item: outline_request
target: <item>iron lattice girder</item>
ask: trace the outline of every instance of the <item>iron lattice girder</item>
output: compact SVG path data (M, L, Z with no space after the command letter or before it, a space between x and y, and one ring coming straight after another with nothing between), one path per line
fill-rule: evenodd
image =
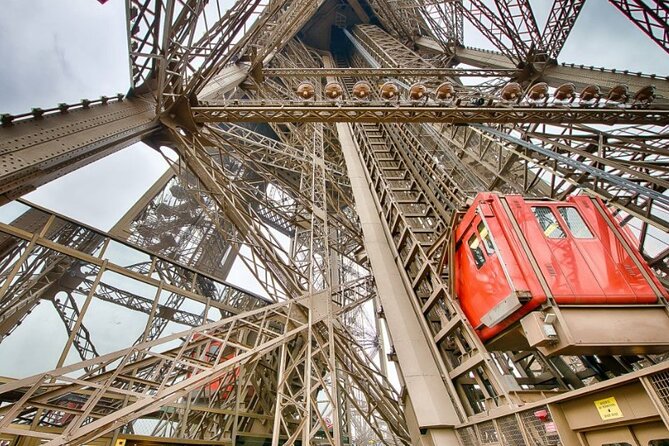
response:
M221 8L216 0L216 14L210 10L207 18L206 2L191 0L185 2L148 0L132 0L127 11L128 26L127 30L130 49L131 75L134 88L155 90L157 107L161 109L164 101L185 91L196 92L217 71L216 67L225 65L255 33L249 32L236 45L232 44L252 15L262 9L259 0L239 0L230 8Z
M286 253L274 238L267 238L259 224L260 220L251 209L247 209L238 204L245 201L239 187L227 178L221 166L211 163L211 159L205 148L207 141L203 141L202 135L185 138L173 130L173 135L178 142L177 147L181 157L221 209L225 211L226 218L237 228L243 240L247 242L262 261L265 266L271 271L284 290L295 293L302 291L296 276L297 270L289 259L283 260L279 253Z
M669 53L669 6L665 0L652 0L648 1L638 0L608 0L614 5L634 23L639 28L646 34L656 43Z
M265 152L270 152L272 148L258 144L244 144L241 138L256 137L261 136L248 131L241 133L244 129L238 126L231 126L228 131L212 126L207 126L206 131L203 129L202 133L207 135L212 144L207 153L218 164L222 164L220 157L234 159L247 170L257 175L260 184L268 184L274 181L276 186L283 188L290 194L295 202L309 212L315 212L310 197L300 193L299 186L292 181L285 178L285 173L278 168L286 154L280 154L277 149L282 148L287 152L298 152L295 148L282 144L277 144L272 155L276 164L271 163ZM343 254L350 254L361 242L359 230L351 219L333 205L327 207L328 217L334 221L340 231L332 242L334 250ZM280 203L273 204L270 197L257 194L254 190L253 196L246 199L251 203L260 201L261 207L274 213L289 223L294 223L302 218L306 220L307 216L294 214L293 205L288 209L282 209L284 205ZM328 185L328 194L337 194L335 166L324 163L324 171L325 179ZM303 160L293 157L292 162L293 168L298 169L311 167L312 160ZM302 157L311 158L307 153ZM286 168L290 164L284 161Z
M519 62L524 60L526 55L523 44L517 36L513 36L502 19L495 14L482 0L466 0L463 2L456 2L460 13L469 20L471 24L475 27L487 38L494 44L496 48L514 62Z
M332 76L343 77L417 77L435 79L453 77L514 77L520 74L520 70L510 68L488 69L444 68L397 68L385 67L383 68L267 68L262 71L265 76L289 77L303 77L307 78Z
M304 25L313 15L324 1L322 0L288 0L283 2L283 6L276 8L274 12L269 15L273 19L264 27L260 29L262 33L255 43L258 49L252 69L261 66L273 52L278 52ZM280 2L274 2L269 4L276 7Z
M78 104L64 105L59 108L46 110L34 109L32 113L8 117L8 122L0 128L0 203L8 202L42 185L147 137L159 128L155 119L154 104L141 98L125 99L120 96L113 101L105 97L96 101L85 100Z
M408 438L396 392L343 327L338 324L334 329L334 337L326 341L323 334L327 331L323 315L307 317L310 300L324 296L306 296L203 325L189 331L174 334L129 348L23 379L9 382L0 386L0 398L10 403L0 408L0 428L7 433L18 433L12 422L19 418L35 416L35 409L72 414L72 419L61 434L39 431L32 432L32 436L49 440L51 445L81 444L99 437L118 426L116 415L117 403L125 398L129 402L121 422L125 423L154 414L162 408L176 407L180 398L195 398L202 388L242 366L256 363L280 346L311 333L321 346L314 350L315 355L329 347L329 342L333 342L334 354L347 363L342 371L350 376L364 394L366 408L374 407L376 420L387 423L403 443ZM332 316L336 319L341 317L354 306L367 300L372 295L366 295L359 301L334 309ZM321 371L315 378L323 385L322 377L330 369L328 364L314 356L314 368ZM304 362L306 349L302 348L291 357L294 367ZM89 369L94 370L85 381L69 377L71 373ZM203 352L211 352L214 345L216 351L203 361ZM216 408L200 408L205 412L217 413ZM183 340L182 346L172 347L175 340ZM67 404L72 401L81 403L74 408ZM84 423L89 416L95 420L92 424Z
M447 53L452 50L449 46L462 45L463 41L464 27L462 15L457 14L458 7L455 2L423 1L420 7L420 12L426 23Z
M669 96L669 77L624 70L606 69L606 68L572 64L547 65L536 81L544 81L554 88L566 83L573 83L578 90L582 89L589 85L596 85L603 88L604 92L617 85L627 85L632 93L650 85L656 86L657 101L665 101ZM474 48L457 48L457 58L459 62L489 69L514 69L513 65L502 53Z
M163 281L162 289L168 292L182 295L188 299L203 304L208 304L225 315L238 313L265 305L267 301L226 283L218 281L216 282L225 286L225 291L221 297L202 294L198 291L190 290L186 282L190 282L193 274L201 274L191 269L186 269L170 261L157 257L150 263L156 263L155 271L160 271L159 279L149 276L149 269L143 269L127 267L115 263L114 259L101 258L92 254L80 246L74 245L58 239L54 241L49 238L49 233L42 234L38 231L25 229L12 225L0 223L0 231L5 234L27 243L34 239L34 244L37 248L49 250L59 255L68 256L82 263L93 265L97 268L103 268L125 277L139 279L157 288ZM107 301L116 304L121 304L130 300L135 300L141 297L131 293L123 295L111 290L107 295ZM54 218L63 219L71 224L88 231L93 235L104 237L104 246L117 241L103 233L98 233L82 226L76 222L54 214L48 214ZM134 306L128 306L136 310L143 306L142 302L136 301ZM85 289L84 293L90 290L85 279L81 288ZM187 274L190 280L185 280L180 274ZM174 270L171 275L169 270ZM77 292L82 293L80 288Z
M527 55L533 50L540 50L542 45L540 34L532 8L528 0L496 0L497 7L502 17L503 22L506 24L510 32L514 37L513 41L517 49Z
M568 36L572 29L581 10L585 3L585 0L554 0L548 19L542 34L542 39L545 52L552 58L557 58Z
M234 19L228 22L218 21L213 28L207 30L207 35L201 39L192 35L203 11L205 3L197 0L186 0L177 2L173 0L145 0L144 6L154 3L160 5L154 12L144 11L139 15L156 14L165 10L165 26L159 33L159 17L153 23L157 24L147 35L157 40L161 34L163 42L155 47L160 49L160 54L153 53L149 59L153 68L158 72L147 71L159 81L157 91L160 105L165 99L168 103L177 98L191 96L202 91L211 78L220 74L220 67L240 54L250 56L254 65L274 56L273 50L278 49L300 26L299 24L309 20L309 14L299 14L300 11L314 10L319 2L309 0L276 1L268 4L254 26L238 44L233 44L234 37L241 34L242 19ZM233 121L254 120L263 122L287 122L290 121L299 123L290 127L287 133L295 131L294 140L309 139L297 130L306 126L301 125L311 120L315 122L326 122L356 121L356 122L442 122L451 124L472 124L473 123L542 123L542 124L564 124L571 130L577 129L580 123L606 123L606 124L636 123L636 124L667 124L667 116L664 103L653 105L653 109L560 107L552 103L547 106L517 107L511 104L497 104L496 107L434 107L432 104L423 107L401 102L396 108L392 104L358 102L356 105L345 103L340 108L335 104L314 103L313 106L301 103L288 103L287 107L278 107L279 110L271 109L274 103L268 100L269 105L243 102L241 109L249 105L254 109L250 111L240 110L239 104L233 104L231 108L226 105L221 112L221 108L196 107L186 110L188 117L178 116L189 130L200 135L193 138L202 138L206 130L196 124L211 119L214 123L219 120ZM439 210L444 201L439 194L439 187L433 187L438 177L430 174L427 179L420 175L428 170L424 169L426 163L437 162L434 157L421 158L425 151L418 148L421 146L413 141L420 138L400 134L392 129L385 129L385 127L391 127L390 123L376 126L373 123L358 127L356 135L360 140L360 146L374 135L383 135L384 143L370 144L367 149L367 162L377 163L378 167L370 163L364 167L371 174L373 168L382 173L374 178L377 180L376 184L362 184L366 191L368 186L377 189L373 192L379 198L379 203L384 203L384 209L390 203L390 211L382 217L388 219L387 229L392 236L389 241L397 243L398 257L416 290L416 297L419 297L418 291L424 292L423 286L428 286L430 282L425 274L435 278L434 283L439 284L439 271L432 271L428 258L431 256L424 252L431 246L432 239L423 238L426 228L422 226L426 221L442 220L430 213L416 217L417 209L434 209ZM513 130L508 126L502 129L504 134L485 135L480 126L451 127L473 137L470 145L467 139L444 150L466 152L468 148L480 154L480 160L475 160L476 166L482 168L484 163L492 165L496 163L492 149L499 147L500 159L497 168L490 171L496 176L487 188L495 188L495 182L503 176L510 178L515 188L523 183L518 174L519 167L524 168L528 174L531 172L528 166L539 166L540 172L559 182L550 195L552 196L573 191L569 188L560 188L560 181L574 182L574 187L601 189L607 187L607 182L622 172L630 176L631 179L647 181L646 184L666 186L660 180L649 178L651 176L644 169L652 169L652 160L638 166L639 171L634 171L633 166L617 165L610 152L605 153L606 143L600 144L604 149L601 156L588 155L588 148L574 145L573 140L563 144L555 140L566 141L571 134L552 136L545 141L546 147L541 143L542 137L530 129L526 134L532 144L540 147L529 147L521 141L508 141L507 132L519 131L517 127ZM196 186L208 189L208 193L215 195L220 206L221 203L244 208L255 201L247 193L253 190L250 186L264 184L256 179L240 178L228 189L233 191L232 195L219 186L225 178L226 170L210 165L216 151L199 140L196 148L185 148L186 157L191 163L197 163L201 180ZM299 168L291 170L291 164L299 158L299 153L292 157L282 153L283 158L275 159L270 150L260 149L262 152L257 152L255 146L242 155L252 161L254 166L261 166L266 176L263 180L270 183L275 176L280 181L281 175L287 175L294 180L293 175L306 183L303 192L306 194L309 191L309 182L304 180L310 178L308 173L302 175ZM524 60L528 55L530 45L520 41L527 32L533 33L534 43L536 45L536 29L525 32L522 28L528 23L504 23L505 20L493 17L478 18L481 20L490 20L493 25L498 24L497 30L494 27L488 28L488 32L502 41L514 60ZM360 378L365 376L364 362L354 357L349 357L340 352L337 367L350 368L348 374L351 381L355 381L357 386L370 392L379 391L378 381ZM411 9L406 6L415 2L402 1L397 3L389 0L370 2L373 5L383 5L392 22L403 28L408 24L407 41L411 39L418 21L403 23L403 18L411 18ZM379 54L387 57L380 57L379 61L393 60L398 53L408 53L408 49L397 51L397 48L405 48L396 39L373 39L374 47ZM559 32L558 36L550 38L557 41L556 47L550 54L557 54L572 27L574 20L565 21L564 15L570 13L560 12L553 23L549 17L549 24L554 24ZM403 198L408 195L404 189L407 186L394 184L398 180L388 171L395 170L397 165L403 165L402 172L407 177L415 177L414 183L409 186L416 195L416 203L411 203L411 210ZM243 17L250 11L260 10L260 7L266 7L256 0L239 0L231 10L231 17ZM506 18L518 18L513 8L530 8L526 0L512 0L501 5L501 0L495 0L497 9L508 8ZM253 228L259 217L249 210L249 215L239 213L234 215L241 230ZM459 364L454 362L449 374L452 379L458 376L461 380L474 363L474 360ZM265 322L252 318L247 320L248 314L242 318L253 323L249 330L259 329L259 333L265 337L274 327L263 325ZM327 392L328 385L321 380L320 374L315 377L320 380L320 385L313 380L296 393L303 395L319 387ZM172 18L180 15L177 13L182 4L193 9L183 17L187 19L182 27L172 24ZM284 260L281 253L270 252L274 247L271 241L268 242L267 251L260 252L257 258L263 258L263 253L269 261ZM261 229L247 237L246 242L262 242L269 236ZM100 385L95 378L83 377L90 380L90 385L82 382L75 383L87 387L86 392L99 392ZM304 76L299 68L292 72L282 72L268 70L264 74L271 76ZM85 416L78 415L72 427L67 427L66 433L80 428L86 429ZM402 421L403 416L394 403L385 418ZM573 4L580 9L584 1L555 1L553 9ZM342 71L325 75L347 76L377 76L370 71L365 74ZM462 180L447 186L443 189L455 195L462 189ZM581 79L588 79L588 83L597 81L594 72L580 69ZM626 186L617 189L613 186L601 193L633 192L635 188ZM500 77L509 77L517 71L512 65L508 71L489 70L490 73L498 74ZM59 145L61 142L55 139L39 149L47 151L60 149ZM556 73L566 71L560 67L549 66L543 76L551 75L559 77ZM152 112L147 112L143 116L147 121L147 126L154 130L157 127L153 121ZM330 166L325 162L327 168L318 167L326 172L321 175L335 174L333 178L337 178L339 171L337 169L328 169L337 165ZM119 410L118 417L112 421L118 426L129 419L124 416L124 409ZM393 161L385 157L392 151L386 150L390 145L387 141L396 140ZM481 5L482 8L493 2L483 0L472 0L463 4ZM292 98L292 90L289 86L274 98L284 95L286 98ZM474 358L477 366L491 361L482 355ZM53 157L64 165L78 160L68 155L65 163L62 158ZM564 82L578 82L571 77L576 72L573 70L567 70L567 77ZM271 400L273 388L263 388L262 393ZM266 13L271 7L274 7L278 18L270 18ZM304 64L304 60L293 55L286 58L291 61ZM635 210L631 206L633 203L619 204L627 212ZM70 147L66 144L71 143L76 150L78 141L67 139L62 146ZM446 220L441 221L433 236L440 234ZM316 217L311 224L312 233L316 232L315 228L320 224ZM263 161L252 159L258 153L265 153ZM182 355L183 363L190 367L191 359ZM30 177L32 174L27 168L18 174ZM525 15L523 20L528 20L531 9L521 11ZM180 129L175 129L173 137L184 136ZM189 35L196 43L195 45L185 44ZM31 160L34 164L30 166L43 166L39 159ZM190 116L193 111L200 116L194 122ZM120 398L122 393L115 389L109 391ZM618 156L620 165L628 160L624 156ZM338 342L350 348L347 338ZM659 96L666 98L661 86L658 90ZM180 419L181 424L188 421L188 414ZM390 395L390 401L397 402L397 395ZM75 415L89 409L74 409ZM460 75L474 73L474 70L462 71ZM336 221L333 214L326 215L330 221ZM320 346L321 355L329 341ZM462 2L445 2L454 7ZM309 425L312 422L310 415L304 417ZM402 76L412 76L406 72L411 70L402 70ZM358 411L369 413L366 405ZM550 45L545 33L543 44ZM283 279L283 272L277 272L278 279ZM119 137L120 140L115 147L120 146L125 140ZM648 215L654 215L650 206L648 205ZM609 169L603 174L595 169ZM54 125L54 128L62 130L63 125ZM165 406L170 406L166 399L161 401ZM482 384L479 386L484 394L486 389ZM228 195L226 204L221 196ZM390 215L397 218L391 224ZM196 314L191 323L197 324ZM188 337L187 343L197 340ZM639 82L646 82L646 78L639 78ZM46 385L50 377L43 377ZM218 421L214 417L210 421L212 424ZM316 75L307 71L307 77ZM508 152L509 155L503 159L502 154ZM126 404L134 404L132 400L128 403L126 392ZM184 123L187 121L192 124L191 128ZM406 360L401 366L408 368ZM322 154L317 157L321 161L324 157ZM416 267L420 261L424 267ZM455 76L453 69L448 75ZM120 126L114 118L112 123ZM230 135L235 140L239 135ZM81 164L72 164L73 169ZM398 271L404 273L402 265ZM431 296L430 301L434 304L435 300ZM191 366L196 370L198 363ZM593 161L592 166L584 164ZM301 364L299 358L294 364ZM408 63L398 63L399 67ZM107 154L112 149L104 149ZM438 166L433 171L439 173ZM319 206L321 211L327 206ZM155 307L160 314L160 306ZM321 426L326 424L320 419ZM632 89L637 90L633 82ZM654 189L651 192L662 193ZM382 407L376 403L373 407ZM537 185L534 190L541 190ZM140 68L146 70L148 65ZM211 186L219 183L217 188ZM311 186L313 192L317 187ZM549 148L556 153L548 152ZM549 195L539 192L538 195ZM409 242L413 247L404 244ZM389 253L388 258L394 261ZM602 73L607 77L610 73ZM130 3L140 2L129 0ZM194 392L191 387L189 394ZM138 129L133 129L137 135ZM539 172L535 178L540 178ZM531 184L525 188L531 189ZM288 270L293 266L288 264ZM455 325L465 320L463 318ZM350 402L355 405L355 399ZM26 433L16 433L18 436ZM635 191L639 195L639 188ZM147 394L138 398L145 398ZM462 160L468 159L465 155ZM337 145L333 144L336 151ZM8 409L5 407L0 412ZM468 103L465 99L462 103ZM653 197L656 201L658 196ZM319 368L315 365L314 370Z
M237 104L210 105L204 104L192 108L193 117L196 123L215 122L325 122L329 123L344 122L370 123L387 122L392 123L425 122L461 125L477 123L504 124L510 123L583 124L646 124L665 125L669 124L669 110L660 109L614 108L500 107L464 107L397 105L375 103L356 105L352 103L344 105L324 102L284 105L269 105L261 103L253 103L249 102Z
M390 31L393 35L406 41L410 41L414 38L418 31L416 26L421 22L419 15L414 12L412 6L408 6L407 3L412 3L411 1L401 0L368 0L372 9L384 27Z
M130 348L54 370L48 374L41 374L0 386L0 395L28 387L22 399L13 405L3 407L1 412L4 417L0 422L0 426L6 433L14 430L8 426L29 402L48 402L68 394L83 397L86 403L61 435L46 433L37 436L51 440L48 444L80 444L109 432L118 426L118 421L113 410L110 414L104 400L126 395L131 398L132 403L120 411L125 413L126 422L152 412L167 403L175 401L193 389L215 380L234 367L257 358L295 337L299 333L305 331L309 325L300 310L303 300L295 300L225 319L219 322L201 326L188 332L175 334ZM65 376L69 373L89 366L102 367L111 364L121 359L117 368L110 372L99 374L85 383ZM212 341L221 343L217 356L210 363L198 360L202 346L208 346ZM148 349L182 338L186 340L183 345L160 353ZM238 353L231 358L222 356L225 347ZM83 423L89 415L97 419L88 425ZM50 385L50 378L58 378L60 386ZM256 332L257 336L254 341L250 341L249 332ZM85 393L88 389L92 390L92 394ZM181 381L179 376L187 376Z
M224 0L216 0L210 3L197 0L178 1L174 0L128 0L127 5L127 28L130 56L132 87L141 91L155 89L157 107L159 111L165 103L169 104L173 98L183 93L196 94L225 66L233 59L240 59L252 44L258 52L258 63L293 36L315 11L318 3L310 0L286 0L268 3L257 0L238 0L230 7L221 4ZM260 16L247 31L246 26L256 13Z

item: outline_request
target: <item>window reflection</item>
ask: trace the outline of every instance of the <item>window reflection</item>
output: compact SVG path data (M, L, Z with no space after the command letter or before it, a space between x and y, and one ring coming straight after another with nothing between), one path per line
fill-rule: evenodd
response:
M557 221L556 217L548 206L538 206L536 207L532 207L531 209L540 225L546 237L554 239L566 238L566 234Z

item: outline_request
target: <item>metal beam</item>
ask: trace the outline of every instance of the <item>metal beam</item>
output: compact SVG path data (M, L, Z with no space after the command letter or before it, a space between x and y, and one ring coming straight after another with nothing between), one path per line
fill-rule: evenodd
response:
M429 429L429 436L438 444L458 443L452 427L459 423L459 416L441 379L438 365L429 348L411 302L413 298L406 289L399 273L395 258L386 237L380 214L369 186L363 161L360 157L351 129L348 125L340 123L337 128L352 185L357 207L363 230L365 247L375 275L386 278L377 284L395 349L398 355L409 396L414 403L415 414L419 428Z
M547 22L542 33L542 40L544 49L549 56L556 60L565 43L585 3L585 0L554 0Z
M619 85L627 85L632 94L641 89L650 85L655 85L658 101L664 102L669 96L669 77L625 70L617 70L600 67L561 63L563 64L546 65L536 81L544 81L554 88L566 83L573 83L578 90L590 85L596 85L603 88L604 95L607 89ZM460 63L488 69L513 69L513 66L504 55L498 52L473 48L458 48L457 57Z
M124 99L120 96L111 100L107 98L93 102L88 101L47 110L34 109L32 113L14 116L4 115L4 124L0 129L0 203L4 204L50 181L137 142L156 131L158 127L152 102L140 98Z
M455 68L393 68L386 67L382 68L267 68L263 70L264 76L269 77L273 76L284 77L315 78L321 78L329 76L348 77L417 77L435 79L454 77L514 77L521 72L516 69L477 69Z
M647 1L639 0L608 0L650 38L662 48L669 53L669 6L665 0L651 0Z
M418 106L408 105L394 106L390 104L377 103L356 105L351 104L341 105L324 102L286 105L284 104L270 105L248 101L237 105L202 105L191 108L196 122L360 122L392 122L396 123L419 122L443 123L452 125L478 123L558 123L619 124L647 124L664 125L669 124L669 110L660 109L610 108L507 107L486 107L466 106L462 107Z

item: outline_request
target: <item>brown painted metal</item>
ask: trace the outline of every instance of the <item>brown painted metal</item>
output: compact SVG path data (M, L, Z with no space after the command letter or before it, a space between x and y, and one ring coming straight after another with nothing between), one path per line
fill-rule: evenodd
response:
M450 282L455 273L451 230L474 193L487 190L556 199L578 192L601 197L639 236L638 247L664 286L669 285L668 208L665 200L669 82L658 76L554 64L584 3L555 0L545 30L538 31L530 1L430 2L371 0L366 3L297 0L224 2L132 0L127 3L132 89L129 100L81 103L14 117L3 115L0 131L0 187L6 203L54 178L141 139L158 149L170 146L180 157L165 156L173 171L141 199L112 232L128 243L44 210L28 208L21 218L0 224L0 325L10 336L36 305L61 289L70 295L54 304L68 336L56 368L46 374L0 381L0 439L25 444L129 444L235 444L251 438L286 444L350 444L350 440L402 444L557 444L644 443L667 435L669 374L665 355L614 355L617 339L608 338L598 358L565 350L551 358L527 345L519 330L484 347L463 316ZM85 315L97 301L113 304L120 315L143 314L148 318L134 346L100 356ZM510 80L526 91L531 84L598 86L602 99L542 102L499 103L500 92ZM354 47L333 54L311 47L303 26L317 29L320 6L338 16L332 23L348 28ZM430 89L446 80L454 97L382 104L374 82L382 77L397 83L403 95L418 79ZM220 281L233 256L246 266L274 304ZM500 52L464 48L464 19L480 31ZM594 402L615 398L622 417L603 419ZM400 391L388 381L384 345L383 337L399 372ZM614 85L628 84L629 104L607 103ZM337 82L344 87L341 99L324 101L325 82ZM353 102L350 91L358 81L369 83L370 96ZM294 94L301 81L313 84L313 96L306 104ZM145 260L129 265L113 256L122 247ZM650 104L632 99L653 84L657 98ZM164 335L171 321L190 327L180 334ZM477 86L462 86L460 76L484 77ZM73 347L84 361L62 365ZM212 392L212 384L232 377L222 392ZM375 301L374 323L368 323L370 299ZM148 296L137 293L137 283L151 290ZM108 283L109 272L119 277L120 283ZM454 68L458 61L477 68ZM250 129L234 122L259 123ZM592 319L611 320L604 312Z
M278 104L242 103L237 104L207 105L192 107L195 122L317 122L416 123L471 124L475 123L496 124L516 123L521 124L539 123L546 124L560 124L567 121L576 124L651 124L663 126L669 124L669 111L665 110L644 109L568 108L548 107L544 108L520 107L478 107L474 106L454 107L428 106L404 104L397 107L391 107L380 104L367 104L360 106L345 104L336 107L329 103L302 104Z

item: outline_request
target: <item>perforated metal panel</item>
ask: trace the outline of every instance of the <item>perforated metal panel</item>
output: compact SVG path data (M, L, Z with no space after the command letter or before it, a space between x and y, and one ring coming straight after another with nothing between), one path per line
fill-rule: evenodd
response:
M492 421L486 421L481 423L477 424L478 431L480 440L482 445L500 445L499 438L497 431Z
M515 415L509 415L498 419L497 422L499 429L499 435L504 446L527 446L517 421Z
M462 446L479 446L479 443L476 437L474 427L470 427L472 426L456 430L460 439Z
M557 432L547 432L547 427L551 426L552 421L546 407L541 407L519 413L522 421L522 426L526 433L530 443L530 446L556 446L561 445ZM541 411L546 411L547 415L544 419L536 414Z
M669 411L669 371L663 371L650 376L650 380L652 383L664 407Z

